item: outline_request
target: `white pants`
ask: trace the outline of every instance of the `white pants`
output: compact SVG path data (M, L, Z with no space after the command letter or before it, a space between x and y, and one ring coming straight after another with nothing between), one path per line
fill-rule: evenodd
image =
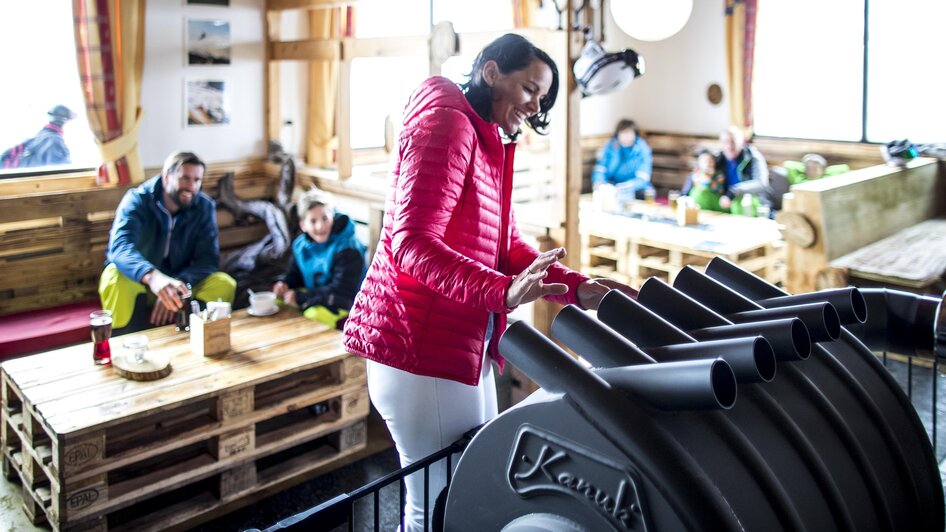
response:
M486 356L478 385L474 387L450 380L416 375L368 360L367 375L369 394L372 402L385 421L395 443L402 468L453 443L469 430L497 416L497 402L495 384L491 363ZM423 469L406 477L405 511L404 532L415 532L424 530L424 482ZM445 459L429 467L428 518L432 516L435 499L446 484ZM452 455L452 469L456 467L459 455Z

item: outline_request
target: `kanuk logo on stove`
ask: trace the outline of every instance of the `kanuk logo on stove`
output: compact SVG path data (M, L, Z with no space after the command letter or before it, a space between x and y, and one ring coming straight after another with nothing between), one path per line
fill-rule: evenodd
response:
M637 531L646 531L646 519L638 496L636 476L624 466L610 458L562 437L530 425L523 425L518 431L515 445L509 459L507 478L510 486L516 493L525 498L543 494L555 493L566 494L591 507L606 519L618 530Z

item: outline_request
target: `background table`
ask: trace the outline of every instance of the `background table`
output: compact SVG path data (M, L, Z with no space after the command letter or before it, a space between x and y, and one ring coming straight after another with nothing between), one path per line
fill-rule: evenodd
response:
M612 277L637 287L649 277L658 277L671 284L677 274L685 265L702 269L713 257L721 256L773 283L780 283L784 276L784 247L776 222L763 218L754 218L700 210L698 224L683 226L676 224L676 211L665 205L633 202L628 210L620 213L600 211L589 201L582 201L580 213L580 231L582 238L582 270L588 274Z
M139 382L123 379L110 366L93 366L91 343L7 361L0 365L2 384L2 437L4 474L21 483L25 510L36 521L47 519L55 530L154 530L187 524L255 493L281 486L314 471L321 471L350 462L367 445L366 422L369 408L363 359L346 354L341 344L341 333L300 316L297 311L283 310L273 316L256 318L241 311L234 313L231 336L232 351L223 358L203 358L190 353L189 334L167 326L145 331L150 340L149 352L170 355L173 372L162 380ZM121 337L111 339L113 356L119 355Z

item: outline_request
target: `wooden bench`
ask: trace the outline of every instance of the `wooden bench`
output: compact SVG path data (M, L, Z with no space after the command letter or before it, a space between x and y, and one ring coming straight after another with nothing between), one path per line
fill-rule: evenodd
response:
M78 302L93 304L98 300L98 279L103 267L111 224L118 204L128 187L110 186L90 188L84 188L45 192L41 186L38 191L0 196L0 316L8 316L34 310L36 316L45 317L44 308L54 316L61 305ZM227 172L235 172L234 187L239 196L246 199L270 198L274 195L278 179L278 166L259 159L209 164L202 191L216 198L218 180ZM218 208L217 214L221 252L253 242L267 233L265 225L258 223L236 225L233 217L226 209ZM5 180L0 190L29 190L31 178ZM4 349L0 356L15 354L12 349ZM159 174L160 169L149 169L145 175ZM46 333L42 330L36 330L37 337ZM81 308L87 317L86 307Z
M793 293L807 292L847 284L851 281L846 271L830 266L830 262L923 221L946 214L946 164L930 159L916 159L903 168L880 165L794 186L786 196L784 209L776 219L785 227L783 231L787 244L787 273L786 289Z
M691 135L641 131L642 135L653 149L653 168L652 181L659 195L665 195L668 190L681 189L695 162L693 154L701 148L719 149L718 136ZM879 146L866 144L825 141L814 141L760 137L755 137L752 142L766 158L770 166L780 165L787 160L800 161L806 153L817 153L826 157L830 164L848 164L853 170L883 163ZM582 137L583 192L591 191L591 175L601 150L610 139L608 135Z

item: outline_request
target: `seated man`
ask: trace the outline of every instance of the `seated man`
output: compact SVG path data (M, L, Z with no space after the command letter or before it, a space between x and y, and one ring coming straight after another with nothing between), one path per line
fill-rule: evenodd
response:
M333 327L340 327L342 320L347 316L367 270L365 258L366 246L359 241L354 233L354 224L347 215L336 213L331 195L318 189L310 189L298 199L297 208L302 233L293 241L291 262L287 271L273 286L272 290L289 305L302 309L306 317Z
M182 308L187 284L192 285L194 297L205 302L219 300L233 302L236 281L227 274L218 271L219 247L214 200L199 191L206 167L205 163L192 152L176 152L167 157L161 174L128 191L120 202L111 228L105 267L99 282L99 292L103 308L111 311L114 328L128 327L124 332L171 323L175 312Z
M771 205L773 193L770 186L769 171L765 158L754 146L746 143L743 132L740 128L733 126L720 134L721 151L717 159L716 168L726 176L726 196L731 199L740 197L744 194L752 194L756 197L762 197L766 204Z

